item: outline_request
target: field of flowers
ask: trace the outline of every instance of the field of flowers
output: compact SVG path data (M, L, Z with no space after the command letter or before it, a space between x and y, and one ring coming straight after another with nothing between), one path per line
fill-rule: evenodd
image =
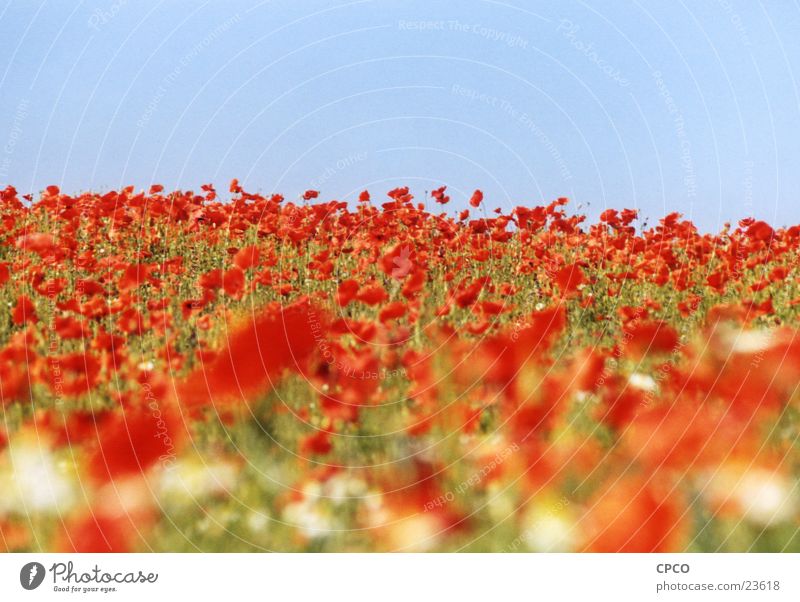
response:
M674 213L648 227L630 210L606 210L595 225L572 213L566 199L502 213L476 190L466 211L448 213L446 187L418 200L404 187L372 199L366 190L352 205L307 192L296 200L246 193L234 179L222 202L213 187L167 193L160 186L70 197L52 185L37 198L23 197L11 186L0 192L0 409L0 551L800 551L800 394L800 263L800 227L778 228L748 219L711 236Z

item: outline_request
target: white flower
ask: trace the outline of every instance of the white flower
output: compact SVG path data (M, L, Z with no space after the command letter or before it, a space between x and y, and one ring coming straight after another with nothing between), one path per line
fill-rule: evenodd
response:
M214 461L206 462L196 459L184 459L178 461L169 468L162 472L158 486L159 495L162 499L178 501L190 501L197 498L209 496L226 494L235 487L238 470L234 464L224 461Z
M323 491L322 484L318 481L309 481L304 483L301 490L306 500L314 501L321 497Z
M365 506L368 510L379 510L383 508L383 498L381 493L374 489L366 492L363 502Z
M632 387L645 391L654 391L657 387L657 383L652 376L637 372L630 375L628 382Z
M765 469L755 469L747 472L741 479L736 489L736 496L742 509L745 519L763 526L768 526L790 520L798 510L797 499L790 481L782 475Z
M791 520L798 512L798 497L795 491L795 484L785 475L777 471L763 467L746 468L731 465L720 468L712 477L705 489L704 493L711 503L721 507L734 507L743 519L764 527Z
M316 500L312 499L304 499L287 505L283 512L283 519L291 525L299 529L305 536L313 539L326 537L333 528L333 522L329 514L323 510Z
M529 549L536 552L569 552L574 551L577 542L575 526L573 522L560 515L549 514L542 516L534 523L524 531L523 538Z
M70 509L76 500L75 482L66 465L58 463L51 452L44 446L31 441L24 440L8 445L8 462L0 474L0 514L7 512L26 513L60 514Z
M486 504L490 517L497 522L504 521L516 511L516 503L512 494L507 487L503 486L496 481L492 481L487 488L487 500Z
M538 552L572 552L577 548L579 535L575 519L565 500L559 500L548 497L532 504L525 514L522 525L521 539L530 550Z
M773 340L774 336L772 331L766 329L756 330L752 330L732 331L729 335L729 339L732 351L736 353L752 354L768 349L774 344Z
M403 552L424 552L429 551L435 547L439 540L444 528L440 521L431 514L417 514L407 518L393 522L388 529L390 542L393 550Z
M265 531L269 524L269 517L262 513L253 511L248 515L247 524L250 530L255 533L259 533Z
M367 492L367 486L366 482L359 478L340 473L327 480L324 487L325 494L333 503L337 505L354 498L360 498Z

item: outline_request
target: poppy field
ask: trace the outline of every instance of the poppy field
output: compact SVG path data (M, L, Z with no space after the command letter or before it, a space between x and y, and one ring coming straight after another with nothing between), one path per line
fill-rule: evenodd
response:
M161 186L68 196L52 185L35 198L9 186L0 192L0 409L0 551L307 551L639 552L800 551L800 440L800 226L780 228L748 218L709 235L675 212L649 225L632 210L606 210L592 224L564 198L502 211L478 190L455 211L446 186L415 198L409 188L363 192L352 203L324 199L312 189L297 198L247 193L235 179L220 195L211 184L194 191L166 192Z

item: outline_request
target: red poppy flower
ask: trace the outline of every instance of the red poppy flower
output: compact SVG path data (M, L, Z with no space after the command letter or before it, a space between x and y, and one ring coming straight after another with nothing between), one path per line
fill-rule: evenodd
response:
M356 296L358 300L368 305L374 306L380 304L388 299L388 295L383 287L379 284L375 283L376 284L367 285L360 288Z
M234 266L223 273L221 278L223 289L226 295L237 299L241 297L244 291L246 282L243 270L239 266Z
M773 229L765 222L761 221L756 221L747 228L747 232L748 236L755 240L767 242L771 240L775 234Z
M400 318L406 314L407 310L407 306L399 301L396 301L388 304L382 308L379 314L379 318L380 322L385 323L393 319Z
M134 264L127 267L118 281L118 287L120 291L126 291L135 289L141 286L152 282L152 274L158 270L158 265Z
M201 366L179 386L180 401L189 407L198 408L224 403L246 400L276 383L284 370L294 368L303 371L303 364L314 349L324 341L326 325L326 317L305 303L301 302L282 308L271 306L231 331L226 340L226 345L212 361Z
M555 275L554 279L561 292L562 296L568 296L574 294L585 281L584 273L578 265L569 265L559 270Z
M447 186L443 186L437 189L436 189L431 192L431 196L434 198L437 203L444 204L448 203L450 199L445 193Z
M476 280L471 284L465 287L457 293L454 300L460 308L465 308L470 306L475 303L482 290L490 281L489 277L484 277Z
M130 406L105 418L101 424L96 448L89 459L89 469L92 476L100 481L111 480L144 472L159 462L173 461L181 447L183 441L182 424L178 410L167 400L154 397L148 400L144 399L140 405Z
M427 279L427 273L421 269L415 269L405 281L400 293L409 300L419 294L423 289Z
M302 455L325 455L331 452L333 446L328 433L324 431L317 431L316 433L306 436L301 439L299 450Z
M481 190L475 190L472 195L469 201L470 205L475 208L479 207L483 200L483 194Z
M612 375L605 382L601 405L598 409L598 419L615 429L620 430L628 426L645 403L645 397L643 391L630 384L622 377L618 375Z
M87 515L79 520L67 523L60 547L63 552L92 553L121 553L130 552L132 548L130 543L131 537L135 532L135 528L129 524L125 525L121 520L102 516Z
M350 279L344 281L339 285L337 293L337 303L342 307L347 306L351 301L355 299L360 287L357 281Z
M38 322L38 317L36 312L36 308L32 300L26 295L20 295L18 298L12 313L12 322L17 325L21 325L29 323L34 323Z
M16 244L17 248L33 252L41 256L45 256L53 252L56 248L56 239L52 234L44 233L33 233L21 236L17 239Z
M662 321L654 322L635 322L625 328L625 335L629 350L632 355L640 357L647 354L670 353L678 347L679 337L674 328Z
M239 250L234 256L233 263L242 270L246 270L258 266L260 259L260 253L259 248L255 245L250 245Z
M688 542L687 534L691 518L688 508L679 491L671 490L671 486L660 479L658 475L625 477L611 480L606 487L598 491L588 504L589 509L586 519L587 536L586 549L591 552L681 552Z

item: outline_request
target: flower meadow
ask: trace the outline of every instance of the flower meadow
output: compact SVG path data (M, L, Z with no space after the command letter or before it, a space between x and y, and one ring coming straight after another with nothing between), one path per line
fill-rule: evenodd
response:
M7 551L433 551L532 552L800 551L800 415L800 319L800 227L776 228L751 218L707 235L677 213L648 226L631 210L605 210L595 224L573 213L567 199L501 211L476 190L464 211L451 211L445 186L415 200L408 188L361 194L356 202L324 201L311 189L295 200L247 192L234 180L221 199L214 187L167 193L161 186L68 196L52 185L35 198L7 186L0 194L0 304L0 549Z

